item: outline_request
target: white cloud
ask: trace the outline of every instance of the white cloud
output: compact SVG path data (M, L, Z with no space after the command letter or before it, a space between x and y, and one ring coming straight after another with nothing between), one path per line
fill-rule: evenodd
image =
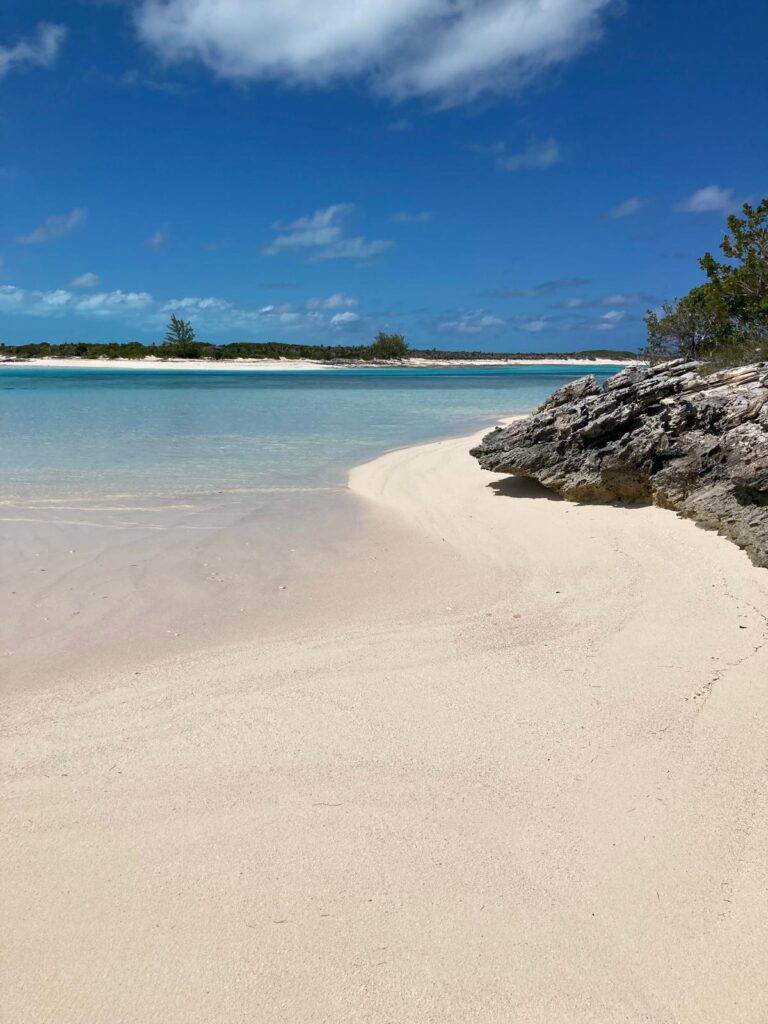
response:
M22 70L29 67L51 68L55 62L66 35L66 30L64 26L47 23L39 23L33 35L22 39L10 46L0 46L0 78L15 70Z
M65 215L57 215L47 218L43 223L28 234L16 236L16 241L21 244L39 244L54 240L67 235L85 220L86 211L82 209L75 209Z
M40 297L43 305L54 309L66 306L72 299L72 294L64 289L58 289L46 293Z
M506 155L497 155L496 164L499 169L507 171L515 171L525 169L543 169L558 163L560 159L560 152L559 143L553 136L544 140L532 140L522 152Z
M8 285L0 288L0 308L13 312L34 316L52 316L70 313L102 317L139 311L147 311L155 302L150 294L143 292L124 292L119 290L91 295L84 297L68 289L56 289L47 291L27 290Z
M533 318L522 320L521 319L518 325L521 329L531 333L539 333L549 327L550 323L546 317Z
M622 219L636 214L648 204L648 200L638 197L631 197L610 210L608 216L612 219Z
M574 334L582 336L595 331L611 331L637 321L637 317L629 315L625 310L612 309L596 317L588 317L577 311L578 307L572 307L570 312L550 315L526 315L515 317L511 322L519 330L536 334L546 331L550 333L570 335ZM558 308L565 308L561 302Z
M712 212L729 213L739 205L733 193L733 189L722 188L716 185L710 185L698 190L677 205L676 209L681 212L694 213L707 213Z
M401 211L394 214L391 219L394 223L411 224L419 224L426 223L432 220L432 214L428 211L421 211L415 212Z
M631 306L643 301L644 296L637 294L616 293L604 296L598 300L598 304L604 306Z
M95 288L99 283L99 276L91 272L87 272L76 277L69 283L69 287L78 288Z
M13 312L20 308L24 303L25 294L23 290L17 288L11 285L0 285L0 309L9 312Z
M389 249L393 243L387 240L369 240L361 236L346 235L346 225L354 210L353 204L341 203L317 210L311 215L299 218L286 224L277 223L273 225L278 234L263 250L267 256L289 251L297 251L304 254L312 261L343 259L367 260Z
M388 130L394 132L405 132L409 130L413 127L412 122L406 118L401 118L391 122L388 126Z
M335 314L330 321L330 326L333 328L343 328L360 322L362 318L359 314L348 311L343 313Z
M201 297L189 296L187 297L170 299L163 303L160 308L161 314L183 311L184 315L228 312L233 308L232 304L225 300L212 297Z
M506 321L482 310L460 312L452 319L440 322L436 326L439 331L473 335L488 332L493 332L506 325Z
M147 292L124 292L119 289L111 292L100 293L84 298L76 298L73 305L74 312L106 317L150 309L154 302L153 297Z
M332 294L326 298L311 298L307 301L306 305L308 309L330 309L349 308L358 306L358 300L341 292Z
M170 233L170 228L166 225L162 225L150 235L146 242L147 247L156 250L160 250L165 248L168 242Z
M37 290L19 288L12 285L1 285L0 290L0 311L9 314L56 319L69 316L129 322L160 331L172 313L192 320L198 331L252 330L265 333L277 327L300 331L310 330L316 334L328 334L364 321L364 317L343 306L357 305L357 301L339 293L324 300L310 300L303 305L269 304L259 307L241 306L215 296L184 296L165 300L156 298L148 292L115 290L84 295L70 287L65 289ZM326 303L320 309L315 302ZM331 315L333 308L342 310Z
M597 323L593 325L593 329L604 331L612 330L619 326L626 317L626 313L621 310L612 310L602 315Z
M200 60L220 76L235 80L262 79L316 87L362 77L376 90L396 99L422 95L448 104L469 100L483 92L500 93L521 88L545 70L569 60L599 37L604 16L614 0L412 0L199 0L141 0L135 20L142 38L167 61Z

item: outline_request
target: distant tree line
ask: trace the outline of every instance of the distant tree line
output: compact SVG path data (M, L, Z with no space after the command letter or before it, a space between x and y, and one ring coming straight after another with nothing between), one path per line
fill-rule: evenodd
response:
M278 359L341 362L371 362L389 358L375 353L372 346L328 346L267 342L263 343L237 342L225 345L216 345L194 341L194 350L184 349L166 343L145 345L139 342L117 343L77 343L55 344L44 342L10 346L0 343L0 359L62 358L113 359L175 358L220 360L245 359ZM601 360L627 360L639 358L636 351L601 349L567 352L485 352L481 350L451 351L433 349L408 349L408 356L435 361L531 359L547 359L560 360L570 358Z
M768 197L757 206L744 203L741 217L733 215L728 218L728 230L719 247L728 262L720 262L708 251L698 262L707 280L673 303L664 303L660 312L648 311L645 318L648 336L645 354L652 362L678 357L704 360L714 368L768 359Z
M60 344L40 343L11 346L0 344L0 358L9 359L52 358L118 359L140 359L151 357L162 359L224 360L243 359L277 359L349 362L399 361L411 356L427 360L449 361L467 359L563 359L569 356L596 360L629 359L637 357L633 352L599 349L568 353L490 353L479 351L457 351L410 349L403 335L380 332L369 346L330 346L301 344L238 342L220 346L198 341L191 323L172 315L162 344L145 345L139 342L117 343L70 343Z

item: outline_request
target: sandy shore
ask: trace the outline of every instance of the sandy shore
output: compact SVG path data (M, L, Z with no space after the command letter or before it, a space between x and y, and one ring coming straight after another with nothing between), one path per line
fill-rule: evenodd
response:
M658 509L581 508L530 485L479 471L466 438L391 453L352 472L342 532L318 524L314 560L293 562L288 539L301 537L301 523L285 526L278 568L245 554L245 540L264 545L263 525L235 514L224 536L192 552L172 530L138 579L116 555L94 549L66 568L67 526L17 526L15 558L48 558L54 576L43 598L59 609L70 586L95 616L63 678L54 679L47 658L68 631L64 616L50 630L41 619L19 683L5 700L2 753L4 775L2 1004L8 1024L108 1021L112 1024L320 1024L494 1024L762 1024L768 1017L766 880L765 720L768 703L768 576L730 544ZM223 645L143 650L141 624L151 634L150 610L184 603L167 581L159 603L154 590L186 565L179 587L210 587L210 614L262 588L248 627ZM124 585L115 611L97 613L99 582ZM220 582L192 578L211 557L232 558ZM147 542L138 524L122 536L128 560ZM132 652L110 657L124 613ZM101 628L108 636L97 663L82 650ZM44 684L32 685L35 656L45 663ZM13 677L18 651L3 660Z
M68 359L36 358L18 362L0 362L2 367L25 366L38 366L59 369L73 368L92 369L229 371L260 370L304 370L391 367L422 367L525 365L559 366L619 366L638 365L638 360L560 359L432 360L417 358L387 362L367 363L334 362L297 359L238 359L222 361L171 359L166 360L149 357L145 359L119 359L109 360L72 358Z

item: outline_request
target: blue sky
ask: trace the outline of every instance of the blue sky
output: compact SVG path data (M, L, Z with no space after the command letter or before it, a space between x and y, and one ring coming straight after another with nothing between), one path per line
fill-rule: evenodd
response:
M642 313L698 283L697 257L718 244L728 211L768 193L768 141L766 137L768 5L759 0L626 0L14 0L4 0L0 17L0 259L0 341L159 340L171 311L192 321L201 339L365 343L379 329L403 331L414 347L526 351L637 347L643 339Z

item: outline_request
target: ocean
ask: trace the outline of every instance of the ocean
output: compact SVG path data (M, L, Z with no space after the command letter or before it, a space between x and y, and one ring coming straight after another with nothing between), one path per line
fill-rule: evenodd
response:
M327 369L314 371L151 370L56 368L25 366L0 366L0 500L112 496L167 496L343 486L349 468L393 448L478 430L502 416L532 410L557 388L589 371L603 378L617 372L615 366L570 367L552 366Z

